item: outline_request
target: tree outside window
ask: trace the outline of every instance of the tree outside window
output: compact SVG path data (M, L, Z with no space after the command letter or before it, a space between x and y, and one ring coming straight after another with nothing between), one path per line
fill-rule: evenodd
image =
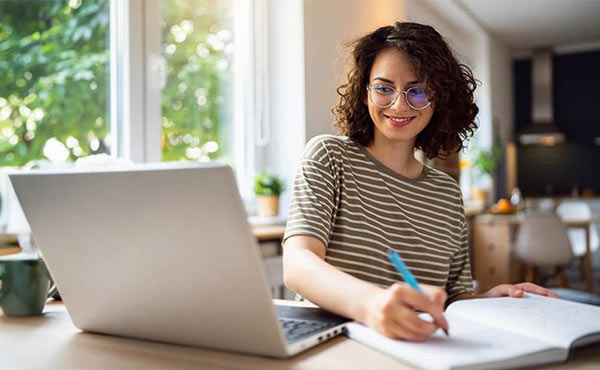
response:
M24 1L0 1L0 109L0 166L22 166L33 160L49 159L56 164L73 161L88 154L111 153L110 112L110 48L109 31L110 15L110 0L83 1L79 0L28 0ZM163 47L162 53L166 60L167 82L162 94L162 156L164 161L223 159L230 162L228 139L232 128L231 97L233 82L232 73L233 39L231 29L231 1L217 0L192 1L180 0L164 0L162 4L162 20L160 25Z
M232 59L234 48L231 27L233 1L215 0L196 1L176 0L162 2L162 55L166 58L167 74L167 83L162 94L162 115L161 119L163 136L163 161L192 160L207 161L211 159L220 159L231 163L230 133L232 129L232 88L233 84L232 67Z
M94 153L110 152L110 138L108 117L109 91L109 44L108 35L109 17L108 0L89 1L72 0L68 1L0 1L0 91L0 166L22 166L32 160L49 159L56 163L61 163Z

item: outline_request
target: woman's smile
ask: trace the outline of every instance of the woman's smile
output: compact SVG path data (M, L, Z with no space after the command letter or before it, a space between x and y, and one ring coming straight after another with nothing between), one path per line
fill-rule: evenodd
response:
M397 127L402 127L406 126L412 122L413 122L415 116L399 116L393 115L383 114L384 116L392 126Z

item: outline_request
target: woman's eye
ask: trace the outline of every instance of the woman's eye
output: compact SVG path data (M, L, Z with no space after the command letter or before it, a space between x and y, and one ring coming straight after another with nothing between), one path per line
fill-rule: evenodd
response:
M393 93L394 90L392 88L384 86L374 86L373 90L374 90L379 93L384 94L389 94Z

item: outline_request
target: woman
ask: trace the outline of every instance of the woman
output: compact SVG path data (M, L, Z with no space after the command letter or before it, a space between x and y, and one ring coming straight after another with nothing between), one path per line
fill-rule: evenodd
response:
M354 66L348 76L348 82L337 89L341 99L333 109L337 125L344 136L323 135L311 139L306 146L295 180L283 248L284 279L288 287L321 307L361 322L386 336L414 341L424 341L438 328L449 329L443 314L444 307L456 300L477 297L522 296L524 291L556 297L552 292L533 284L500 285L481 295L474 295L468 255L467 229L459 185L447 175L420 163L414 156L414 150L421 149L430 159L460 148L476 127L474 122L478 109L473 100L475 80L470 69L458 62L439 33L429 26L399 22L392 26L382 27L356 41L353 52ZM388 259L386 252L390 248L398 252L420 283L425 294L421 294L405 284ZM417 311L428 312L434 319L434 323L419 319Z

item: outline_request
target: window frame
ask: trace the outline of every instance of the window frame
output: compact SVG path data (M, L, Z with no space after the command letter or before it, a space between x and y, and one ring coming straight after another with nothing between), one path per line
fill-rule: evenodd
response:
M161 110L160 105L162 81L154 75L160 76L160 27L151 27L152 21L160 22L160 1L120 0L110 0L110 23L111 127L111 132L113 139L112 156L130 160L134 162L153 162L161 160L161 129L160 122Z
M161 0L110 0L111 118L111 134L113 138L112 155L116 158L123 158L137 163L162 161L162 139L161 108L162 90L166 83L166 62L161 53ZM254 0L237 1L236 4L234 12L233 31L236 48L233 67L234 75L234 95L232 103L234 107L232 155L238 184L242 198L248 198L252 196L251 186L256 166L255 151L254 124L254 113L256 109L254 79L246 76L256 76L254 61L257 57L254 45ZM267 53L266 48L260 52Z

